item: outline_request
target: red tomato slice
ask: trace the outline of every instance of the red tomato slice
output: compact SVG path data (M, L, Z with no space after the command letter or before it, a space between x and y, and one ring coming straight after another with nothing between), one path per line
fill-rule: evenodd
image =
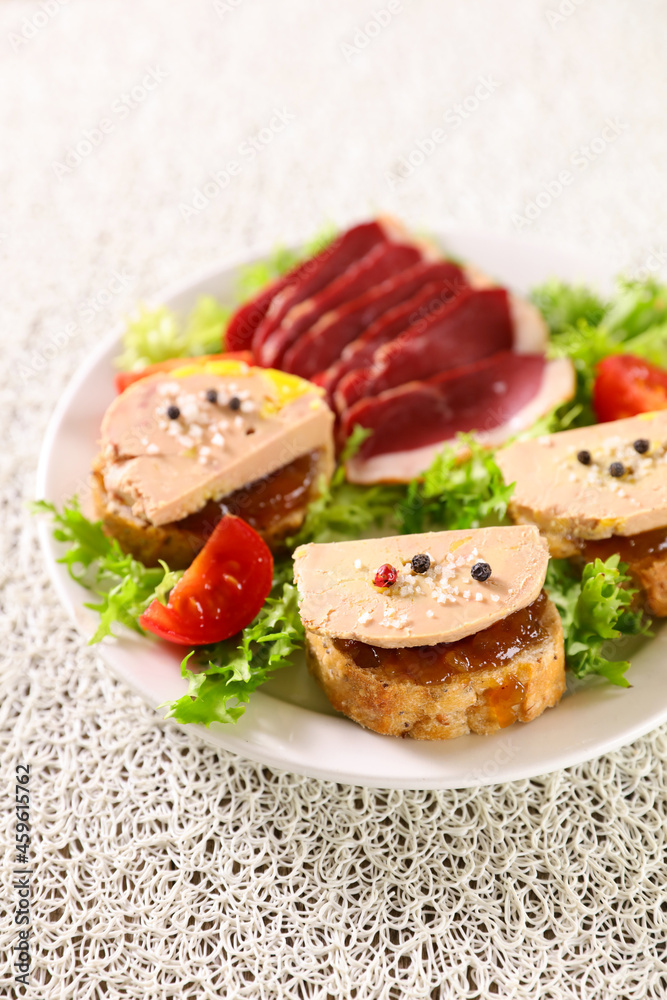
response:
M229 638L250 623L261 609L271 588L273 575L273 557L267 545L255 530L238 516L226 515L219 522L204 547L172 590L166 606L155 599L139 619L142 627L171 642L184 645L210 644Z
M199 356L194 358L172 358L147 366L139 371L123 372L116 373L114 380L116 390L119 395L130 385L148 376L161 372L167 372L193 362L199 362L225 360L238 360L246 362L250 365L254 364L252 353L248 351L239 351Z
M593 393L593 406L599 421L604 422L632 416L640 413L663 409L667 409L667 371L633 355L612 355L599 363Z

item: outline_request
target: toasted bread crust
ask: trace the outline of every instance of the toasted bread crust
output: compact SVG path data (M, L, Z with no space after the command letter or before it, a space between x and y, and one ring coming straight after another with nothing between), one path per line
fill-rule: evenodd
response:
M165 561L171 569L186 569L206 542L200 534L190 531L176 522L163 526L154 526L135 517L129 508L112 502L99 472L95 472L92 479L93 485L92 493L96 514L101 519L106 533L117 540L125 553L129 553L149 567L158 565L159 560ZM303 522L308 504L317 496L317 483L322 475L328 481L333 473L333 461L328 449L322 449L319 454L312 488L302 505L289 511L267 530L257 529L272 550L278 549L284 540L297 531Z
M398 679L383 675L380 669L360 668L350 656L338 650L329 638L306 631L306 654L309 668L324 690L334 707L361 725L380 734L424 740L450 739L470 733L490 734L517 721L528 722L559 702L565 688L564 658L562 624L556 608L549 600L544 621L548 631L548 638L525 649L503 665L458 675L440 684L421 685L408 678Z
M650 562L645 562L635 565L629 563L629 571L635 582L642 592L648 613L660 617L667 617L667 553L663 553Z

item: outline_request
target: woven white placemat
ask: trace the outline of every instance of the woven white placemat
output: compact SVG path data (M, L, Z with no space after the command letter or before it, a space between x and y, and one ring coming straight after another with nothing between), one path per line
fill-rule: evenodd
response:
M45 577L34 529L23 505L32 495L36 459L48 417L64 385L91 346L132 303L217 258L304 237L328 218L342 223L387 208L418 225L457 223L578 245L613 268L653 269L667 252L663 48L667 16L659 0L632 5L616 0L481 2L197 0L181 4L139 0L5 2L0 8L0 215L2 479L0 742L5 799L0 927L2 996L13 995L12 949L17 940L12 883L14 768L19 759L30 764L34 853L31 987L26 995L45 1000L212 998L541 998L649 998L665 996L667 748L664 729L604 759L541 779L462 792L372 792L272 772L205 746L187 731L162 722L107 671L66 619Z

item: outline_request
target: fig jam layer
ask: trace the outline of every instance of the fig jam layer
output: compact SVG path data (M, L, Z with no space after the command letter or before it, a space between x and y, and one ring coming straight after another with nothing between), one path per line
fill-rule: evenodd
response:
M166 526L168 528L174 527L206 540L224 514L230 513L241 517L257 530L268 533L290 513L305 506L311 499L316 486L316 478L320 455L320 451L314 451L297 459L273 473L216 501L210 500L202 509L183 519Z
M341 652L351 657L360 668L380 669L383 678L408 680L419 685L439 684L461 674L501 666L528 648L545 640L549 633L545 618L549 605L546 594L543 590L538 598L529 606L509 616L486 629L453 643L442 643L429 646L383 648L351 640L335 640L334 645ZM507 699L507 688L498 688L498 698ZM521 689L518 679L513 682Z
M641 533L630 536L613 536L609 538L593 541L583 541L578 543L582 554L586 561L591 561L597 558L604 560L615 553L619 554L622 561L628 564L630 571L636 571L647 563L653 563L657 559L667 559L667 528L660 528L655 530Z

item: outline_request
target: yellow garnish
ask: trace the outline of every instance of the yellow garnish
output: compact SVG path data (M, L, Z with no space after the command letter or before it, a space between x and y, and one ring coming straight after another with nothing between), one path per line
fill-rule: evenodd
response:
M471 540L472 536L467 536L465 537L453 542L450 546L450 552L453 552L462 545Z
M260 372L266 380L270 382L277 392L277 398L267 400L262 408L262 416L276 412L289 403L303 395L317 391L318 387L298 376L273 369L254 369L255 372Z
M298 376L273 369L250 366L243 361L231 360L203 361L199 363L195 361L164 374L166 378L182 378L197 374L208 374L220 376L246 376L259 375L270 384L271 397L265 401L261 409L261 415L266 416L277 412L290 402L306 394L324 395L324 391L308 381Z
M222 360L218 361L210 361L198 363L194 362L164 374L166 378L177 377L181 378L200 373L227 376L247 375L262 370L250 368L245 362L237 360Z

